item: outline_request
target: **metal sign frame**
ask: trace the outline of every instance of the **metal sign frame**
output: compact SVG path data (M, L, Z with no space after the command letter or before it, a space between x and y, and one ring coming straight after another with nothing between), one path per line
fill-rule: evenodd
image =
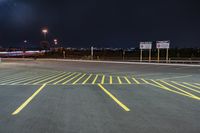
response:
M152 46L152 42L140 42L140 62L142 62L143 58L143 50L149 50L149 62L151 62L151 52Z

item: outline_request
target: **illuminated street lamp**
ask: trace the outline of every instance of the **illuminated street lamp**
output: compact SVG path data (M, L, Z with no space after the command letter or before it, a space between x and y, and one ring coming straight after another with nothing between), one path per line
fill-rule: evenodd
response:
M54 39L54 44L57 45L58 43L57 39Z
M48 30L49 29L46 28L42 29L42 33L44 34L44 38L46 41L46 36L48 32Z

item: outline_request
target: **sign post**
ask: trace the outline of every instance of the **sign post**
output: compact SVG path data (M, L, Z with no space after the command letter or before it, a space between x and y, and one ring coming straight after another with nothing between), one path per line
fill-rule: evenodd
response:
M152 42L140 42L140 62L142 62L143 58L143 50L147 49L148 51L149 49L149 62L151 62L151 52L152 46Z
M91 60L93 60L93 56L94 54L93 49L94 51L93 45L91 48Z
M169 61L169 49L167 47L166 52L166 63L170 62Z
M149 49L149 62L151 62L151 49Z
M169 55L169 53L170 41L157 41L156 43L157 45L156 46L158 50L158 57L157 55L158 59L158 64L160 60L160 49L166 49L166 63L168 63Z

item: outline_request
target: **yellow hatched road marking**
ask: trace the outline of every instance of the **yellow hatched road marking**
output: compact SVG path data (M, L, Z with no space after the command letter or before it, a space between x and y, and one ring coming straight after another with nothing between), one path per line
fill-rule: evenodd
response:
M102 76L101 84L104 84L105 79L105 75Z
M127 82L128 84L132 84L131 83L127 77L124 77L124 78Z
M140 82L134 78L131 79L137 84L140 84Z
M62 83L63 85L66 84L76 78L82 74L80 73L78 74L72 78L71 78L68 80Z
M53 76L46 78L37 82L33 83L35 85L46 81L54 78L63 74L64 73L66 72L62 72L62 73L57 74Z
M186 94L191 95L189 96L194 96L194 97L196 96L184 90L179 88L179 87L173 85L162 80L159 80L163 83L165 83L165 84L174 88L185 93Z
M196 83L194 84L200 86L200 84L198 83Z
M48 84L61 78L69 74L70 73L65 73L60 76L49 81L44 84Z
M98 77L98 74L97 74L94 79L92 83L92 84L96 84L95 83Z
M117 77L119 84L122 84L122 82L119 76L117 76Z
M85 81L84 80L82 84L86 84L89 79L90 79L93 74L90 74L86 80Z
M162 89L172 92L178 94L188 97L198 100L200 100L200 98L194 97L190 95L188 95L184 93L173 90L161 84L154 80L150 80L153 82L157 84L157 85L150 83L149 84L153 86L155 86ZM158 87L158 85L159 85L159 86Z
M124 104L120 101L113 95L105 88L100 84L97 85L111 98L122 108L126 111L127 111L127 112L131 110Z
M184 82L182 83L195 88L197 89L200 89L200 87L194 85Z
M67 79L76 74L78 74L76 72L74 73L68 73L71 75L66 76L68 77L63 78L58 81L52 84L54 84L55 85L65 80L66 79Z
M25 85L36 82L45 78L55 75L55 73L51 74L53 73L49 74L46 74L41 77L34 79L26 83L23 84Z
M171 82L173 83L187 89L195 92L200 93L200 91L196 90L184 85L178 83L174 81Z
M29 78L28 78L25 80L21 80L14 83L11 84L13 85L26 82L32 80L40 78L44 76L45 75L39 75L37 76L33 76Z
M33 99L37 94L43 90L46 85L47 84L43 84L37 91L32 94L32 96L31 96L22 104L12 113L12 115L16 115L21 112L21 110L27 106Z
M141 80L145 83L148 84L150 83L146 80L142 78Z
M108 83L112 84L113 83L113 79L111 75L110 78L110 82Z
M36 78L34 77L38 75L36 74L32 75L28 75L25 77L17 79L19 80L15 79L17 80L12 80L5 83L6 84L10 84L14 85L25 81L29 81L31 79Z
M75 84L83 78L86 74L84 74L74 82L71 84Z
M8 81L16 80L20 78L24 78L26 75L25 74L27 73L22 73L24 74L19 74L7 77L3 79L1 79L0 83L4 83Z
M1 82L1 84L8 84L22 80L26 79L26 77L18 77L17 79L17 77L14 79L12 79Z

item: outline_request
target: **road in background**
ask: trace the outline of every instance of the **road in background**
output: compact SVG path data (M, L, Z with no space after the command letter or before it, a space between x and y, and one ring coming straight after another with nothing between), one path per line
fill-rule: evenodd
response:
M85 62L37 60L28 60L26 61L12 61L0 63L0 132L5 133L9 132L32 133L56 133L76 132L89 133L87 132L109 133L113 132L118 133L133 133L131 132L144 133L167 132L174 133L178 132L185 133L200 133L200 128L199 124L200 118L200 73L200 67L179 66L130 64L101 63L95 62Z

